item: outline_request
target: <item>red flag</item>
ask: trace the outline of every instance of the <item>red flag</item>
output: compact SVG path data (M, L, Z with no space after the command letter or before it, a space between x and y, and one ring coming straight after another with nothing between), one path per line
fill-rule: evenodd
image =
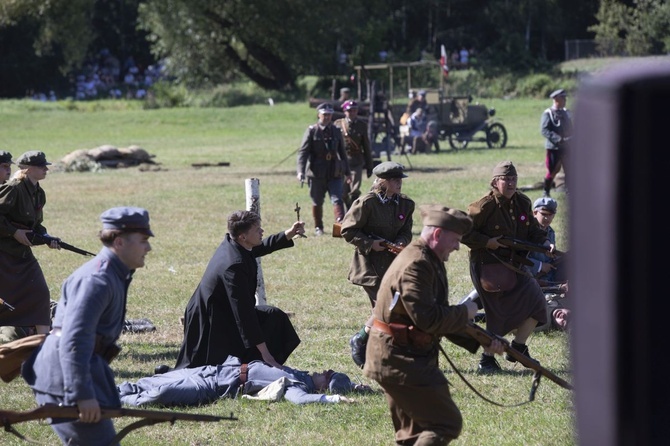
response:
M449 70L447 62L447 54L444 45L441 45L441 53L440 64L442 68L444 77L447 78L449 74Z

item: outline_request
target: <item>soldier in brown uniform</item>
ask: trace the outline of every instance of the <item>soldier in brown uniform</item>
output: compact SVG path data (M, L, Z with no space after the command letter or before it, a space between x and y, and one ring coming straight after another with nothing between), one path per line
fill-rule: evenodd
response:
M492 173L491 192L468 206L468 214L473 218L473 228L462 240L470 249L470 270L471 278L484 306L488 330L502 337L516 329L512 347L530 357L526 342L535 327L546 323L546 301L540 286L532 276L524 271L525 267L519 261L519 255L499 243L500 236L507 236L533 243L551 247L545 230L540 227L532 212L531 201L527 196L517 190L517 171L511 161L503 161L496 165ZM478 369L485 373L502 370L494 357L483 353ZM517 361L506 355L507 361Z
M46 228L42 225L43 217L43 208L46 202L46 196L38 181L45 179L49 169L45 154L38 151L30 151L21 155L17 161L20 170L15 173L14 177L0 187L0 283L2 283L2 298L14 307L14 312L0 308L0 325L28 327L35 326L37 333L47 333L50 329L51 320L50 305L50 293L43 272L31 249L32 245L26 234L34 231L40 234L46 234ZM48 246L53 249L59 249L58 242L54 241Z
M362 181L363 169L365 168L368 179L372 174L373 164L370 144L367 132L367 125L363 122L357 119L358 115L358 105L356 101L348 100L342 104L342 108L345 114L345 117L335 121L334 125L340 129L344 138L349 166L353 174L352 180L345 182L344 186L343 199L347 209L351 207L351 205L361 194L360 188Z
M462 428L462 415L451 397L448 381L439 367L438 346L442 336L473 353L478 350L478 343L463 332L464 325L476 315L477 305L470 301L454 306L449 305L447 272L444 264L452 251L458 250L461 237L470 230L472 222L465 212L436 205L421 206L423 228L420 238L403 249L391 265L381 282L374 311L374 321L368 342L364 375L378 382L385 392L395 430L395 444L432 445L445 445L459 436ZM504 347L497 339L487 350L493 353L502 353Z
M355 201L345 216L341 226L341 232L344 239L356 247L349 271L348 280L355 285L362 286L374 308L381 280L396 255L383 245L386 240L397 246L405 246L411 242L415 202L401 192L403 178L408 177L404 173L404 166L396 162L387 161L380 164L374 168L373 172L377 177L370 191ZM361 368L365 362L365 351L368 335L373 320L371 316L363 328L350 339L353 360Z
M304 134L298 154L297 161L297 179L302 183L307 179L312 203L312 212L315 224L315 235L323 235L323 204L327 192L333 205L335 222L341 221L345 213L342 197L344 181L348 181L351 175L343 138L340 130L331 123L332 117L334 111L331 104L323 103L317 107L318 122L308 127Z
M8 181L11 175L11 165L13 164L12 157L12 153L5 151L0 151L0 185Z

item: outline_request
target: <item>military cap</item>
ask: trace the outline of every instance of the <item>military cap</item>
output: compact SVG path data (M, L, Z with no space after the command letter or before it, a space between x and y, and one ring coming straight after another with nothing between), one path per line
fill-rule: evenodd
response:
M342 104L342 108L345 112L346 111L353 109L358 109L358 104L356 101L352 100L347 100Z
M495 166L492 172L493 178L500 176L517 176L517 172L515 167L511 161L502 161Z
M350 92L350 88L346 87L342 87L344 88L340 88L340 93Z
M330 376L328 380L328 389L331 393L340 395L345 394L351 392L352 388L352 384L350 378L345 374L328 370L326 374L326 377Z
M556 200L550 197L543 197L536 199L533 205L533 209L544 209L553 214L555 214L558 206L558 204Z
M39 151L29 151L24 153L17 159L16 163L20 165L35 166L42 166L51 165L51 163L46 161L46 156L43 152Z
M404 174L404 166L399 163L391 161L385 161L374 167L373 172L376 176L383 179L400 178L405 178L408 176Z
M473 223L471 217L463 211L457 209L453 209L440 205L422 205L420 208L423 226L433 226L442 228L463 235L471 230Z
M317 110L318 114L333 114L334 112L332 105L329 103L323 103L317 106Z
M418 93L418 95L422 96L426 96L426 91L424 90L420 90Z
M0 164L8 163L9 164L13 164L12 158L12 154L9 152L0 150Z
M550 98L553 99L557 97L567 97L567 94L565 90L563 89L560 89L556 90L549 95Z
M116 207L107 210L101 214L100 218L103 225L103 229L121 230L127 232L137 232L152 236L154 235L150 228L149 216L148 211L142 208L134 207Z

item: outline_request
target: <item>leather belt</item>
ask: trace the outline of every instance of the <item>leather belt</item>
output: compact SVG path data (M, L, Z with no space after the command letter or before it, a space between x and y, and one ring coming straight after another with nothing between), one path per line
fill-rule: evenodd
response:
M392 336L392 332L389 326L384 322L374 318L372 327L383 333L387 334Z
M249 364L245 363L241 365L240 370L240 384L242 384L242 385L246 383L248 379L248 365Z

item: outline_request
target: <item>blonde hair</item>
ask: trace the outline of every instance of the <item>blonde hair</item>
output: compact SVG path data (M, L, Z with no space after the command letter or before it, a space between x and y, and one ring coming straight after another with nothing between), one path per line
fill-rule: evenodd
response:
M11 178L12 179L23 180L27 177L27 173L28 169L30 166L23 165L19 165L19 170L15 171Z

